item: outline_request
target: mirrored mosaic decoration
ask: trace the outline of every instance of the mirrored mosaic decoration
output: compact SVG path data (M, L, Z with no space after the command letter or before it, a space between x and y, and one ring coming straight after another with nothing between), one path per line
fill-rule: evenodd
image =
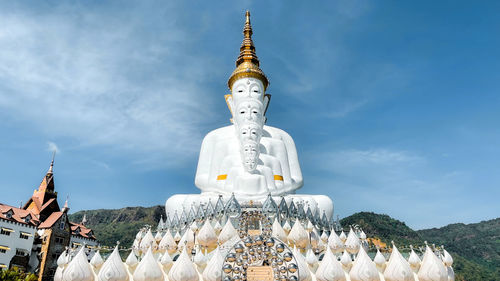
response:
M240 226L238 227L240 239L229 251L225 258L222 270L223 281L281 280L280 281L298 281L298 265L291 249L282 241L272 236L272 218L262 212L262 206L253 204L251 201L248 206L242 206L242 211L238 221Z

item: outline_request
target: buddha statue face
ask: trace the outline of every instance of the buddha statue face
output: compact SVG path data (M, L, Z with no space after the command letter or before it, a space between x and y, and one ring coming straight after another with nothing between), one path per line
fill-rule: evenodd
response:
M232 97L237 108L242 100L250 98L260 100L262 103L264 94L264 86L262 82L258 79L252 78L241 78L234 83L232 87Z
M246 122L242 124L238 124L238 132L240 141L242 144L249 140L255 141L255 142L259 143L262 135L262 126L259 124L255 122Z
M270 95L265 93L264 85L261 80L253 78L242 78L233 83L231 95L225 95L226 102L230 111L233 116L232 122L238 123L243 120L247 122L249 120L263 124L264 124L266 119L264 115L269 104L270 100ZM246 106L249 111L241 114L240 110L245 107ZM245 113L253 113L253 116L246 116ZM250 99L254 103L249 104ZM243 105L240 103L246 103ZM260 120L256 120L260 117Z
M261 124L263 120L263 104L259 100L253 99L245 99L240 102L237 107L234 113L234 119L237 124L243 124L250 121Z
M244 157L249 157L258 158L259 154L259 144L256 142L251 140L247 140L243 145L242 149L242 153Z
M251 173L252 172L256 170L257 164L257 159L250 157L246 157L243 162L245 170L246 171Z
M256 168L258 163L259 155L259 144L256 142L252 140L247 140L243 143L241 152L242 156L244 169L248 172L253 172Z

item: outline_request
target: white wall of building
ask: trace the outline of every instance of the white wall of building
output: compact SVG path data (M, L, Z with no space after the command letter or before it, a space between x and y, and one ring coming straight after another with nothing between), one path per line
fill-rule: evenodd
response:
M6 220L0 218L0 267L8 267L11 260L16 254L16 251L19 250L30 256L33 245L36 228L35 227L24 224L19 223ZM21 238L21 233L27 234L27 239ZM6 233L10 233L9 235L1 234L2 232ZM3 252L5 249L5 253Z
M95 240L90 239L79 236L73 235L71 235L70 242L70 248L79 248L83 245L85 244L88 249L87 252L86 251L89 260L93 257L94 253L98 250L95 249L99 246L99 243Z

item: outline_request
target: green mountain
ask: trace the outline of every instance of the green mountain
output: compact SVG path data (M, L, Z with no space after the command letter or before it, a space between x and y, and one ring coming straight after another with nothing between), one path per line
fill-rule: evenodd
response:
M423 245L424 240L437 245L444 245L447 250L454 258L453 267L455 271L457 281L500 281L500 218L473 224L453 224L444 227L415 231L410 228L404 223L389 216L367 212L360 212L340 220L346 230L351 225L359 225L369 237L376 238L388 245L393 241L398 245ZM165 211L163 206L155 206L151 207L130 207L112 210L101 209L97 210L81 211L70 215L70 220L78 222L82 220L83 214L87 215L87 226L93 229L102 245L111 246L115 245L116 241L120 241L124 246L130 246L140 228L145 225L155 226Z
M378 238L387 245L391 245L391 241L394 241L396 245L409 245L407 244L419 245L424 244L419 234L407 226L404 222L394 219L387 215L376 214L369 212L359 212L361 213L356 213L348 217L342 219L340 222L346 231L348 230L348 226L357 225L362 228L369 238L370 237Z
M473 265L479 265L481 269L487 269L494 277L489 277L485 274L483 278L477 280L500 280L500 218L484 221L478 223L468 224L459 223L450 225L440 228L435 228L423 230L419 230L418 233L422 238L438 245L444 245L449 252L459 256L455 263L455 270L470 273L475 269ZM467 270L462 270L462 268L467 268ZM469 281L474 279L465 279Z
M430 244L443 245L454 259L453 267L456 274L456 280L478 281L491 280L500 280L500 218L473 224L452 224L445 227L414 231L403 222L399 221L388 216L369 212L360 212L345 218L340 221L345 228L351 225L358 225L371 237L377 238L390 246L390 241L394 241L398 245L422 245L425 240Z
M154 206L152 207L128 207L120 209L103 209L80 211L69 215L70 221L79 222L82 220L84 214L86 214L87 221L86 226L92 228L101 245L114 246L118 240L122 245L127 247L131 246L139 229L145 225L156 226L161 216L165 214L165 210L163 206Z

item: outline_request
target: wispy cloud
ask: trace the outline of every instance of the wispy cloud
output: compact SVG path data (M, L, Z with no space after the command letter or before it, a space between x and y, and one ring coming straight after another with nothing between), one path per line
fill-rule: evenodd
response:
M311 155L314 160L310 162L315 164L319 169L331 172L335 175L345 178L350 178L356 181L361 180L368 182L372 185L380 185L380 189L386 187L389 180L393 182L404 178L406 181L407 173L407 169L411 167L421 166L426 160L422 157L414 153L406 151L393 150L384 148L366 149L368 150L353 149L337 150L325 153L315 153Z
M303 164L308 165L305 170L313 171L307 179L307 189L314 193L325 193L333 198L336 206L336 210L340 216L346 216L359 211L371 211L388 214L406 222L412 227L417 229L440 226L453 222L474 221L474 216L481 216L480 208L456 208L466 202L472 202L478 200L476 194L470 194L470 189L477 181L470 172L445 168L435 169L435 158L414 151L400 150L388 147L381 147L368 149L358 149L354 148L334 150L318 153L309 153Z
M114 149L125 148L130 151L161 151L172 155L193 154L198 148L205 115L211 111L211 103L203 98L201 85L209 72L205 71L212 62L209 58L194 57L185 51L179 41L189 41L189 30L174 24L175 14L171 12L163 23L162 36L155 37L154 30L145 33L143 23L133 18L125 21L126 14L118 14L119 20L111 18L105 12L99 13L73 7L60 6L53 9L51 13L32 14L28 9L0 13L0 23L3 27L0 33L0 85L0 112L9 116L16 116L17 120L35 125L43 133L49 136L75 138L83 146L104 145Z
M101 161L91 160L89 161L96 166L99 166L97 167L103 168L107 170L111 170L111 167L106 163Z
M301 105L316 108L311 111L321 118L342 118L365 107L371 103L378 102L392 96L404 94L405 89L412 80L411 75L415 66L409 66L369 60L362 61L347 49L346 44L332 40L324 40L322 33L317 39L314 35L310 39L313 43L305 40L296 52L300 54L300 59L289 61L290 54L275 53L275 58L283 68L277 76L278 82L283 88L282 94L300 101Z
M56 144L56 143L49 141L47 144L47 150L51 152L53 152L59 154L61 153L61 151L57 145Z
M412 163L419 162L423 161L423 158L413 153L407 151L403 151L391 150L383 148L377 148L379 149L357 150L356 149L342 150L337 152L333 152L331 156L333 158L335 163L341 163L349 165L371 165L373 164L391 166L398 165L402 163Z
M430 226L425 217L432 215L436 216L434 221L445 221L449 219L447 215L439 216L435 214L440 208L449 209L450 202L444 202L440 197L456 187L457 178L433 173L429 170L427 158L414 152L387 148L374 148L370 149L351 149L337 150L326 153L311 154L312 159L306 159L306 163L311 164L322 173L308 182L319 192L335 190L334 194L330 194L336 201L338 208L342 211L341 215L345 215L362 210L366 210L391 214L410 223L412 227L420 228Z
M330 111L323 112L321 116L328 118L342 118L359 109L366 105L369 101L369 98L364 98L366 99L362 99L344 102L339 104L336 108Z

